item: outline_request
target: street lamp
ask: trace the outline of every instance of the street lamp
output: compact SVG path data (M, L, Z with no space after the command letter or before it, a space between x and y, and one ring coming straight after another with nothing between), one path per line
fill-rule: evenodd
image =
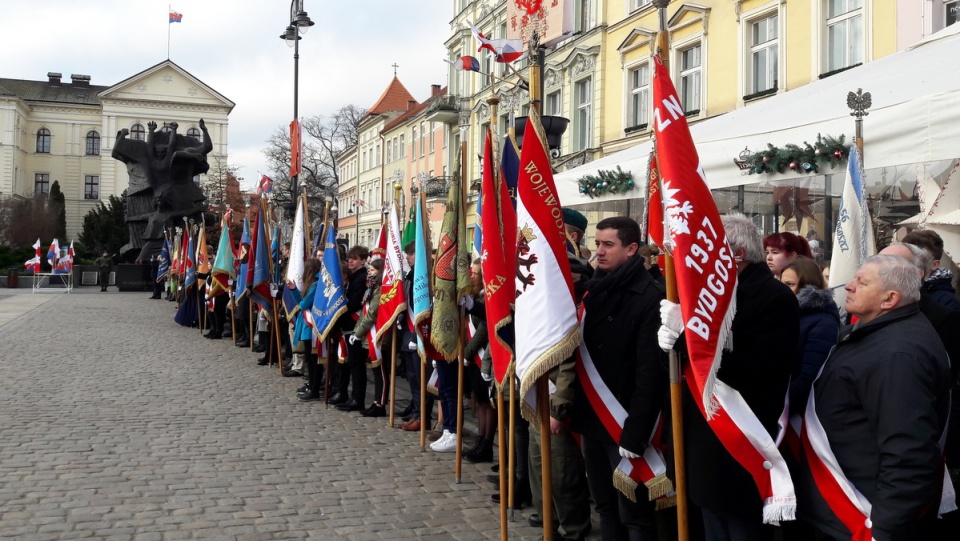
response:
M304 9L303 0L291 0L290 9L290 22L284 31L280 36L288 45L294 48L294 90L293 103L294 119L299 120L298 107L299 65L299 42L300 38L299 34L304 34L309 28L315 24L309 17ZM292 199L295 200L298 196L298 182L299 170L298 175L294 175L291 179L291 189Z

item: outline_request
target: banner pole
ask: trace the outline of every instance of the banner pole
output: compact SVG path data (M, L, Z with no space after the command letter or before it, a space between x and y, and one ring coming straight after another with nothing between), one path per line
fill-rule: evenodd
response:
M674 446L675 485L677 505L678 541L689 541L687 488L685 462L685 442L683 428L681 364L682 360L677 352L671 349L669 353L669 372L672 431ZM659 27L657 38L657 51L665 68L669 69L669 53L670 49L666 10L669 0L654 0L654 5L658 9ZM665 254L664 274L666 283L666 297L670 302L679 303L676 279L675 263L671 254L668 250ZM662 194L662 180L658 174L657 181ZM664 232L670 231L665 223Z
M508 497L503 497L509 493L509 488L508 475L512 470L512 464L510 468L504 468L503 464L507 463L506 427L505 410L505 406L503 398L503 389L497 389L497 398L498 434L499 474L500 514L500 538L505 541L508 537ZM512 422L510 426L512 429Z
M390 390L389 409L390 407L388 427L393 428L395 423L395 405L396 377L397 365L396 361L397 351L397 329L395 324L391 331L391 359Z

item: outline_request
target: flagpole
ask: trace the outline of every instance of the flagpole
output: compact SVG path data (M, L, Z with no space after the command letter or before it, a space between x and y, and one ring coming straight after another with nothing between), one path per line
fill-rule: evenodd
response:
M548 376L545 374L536 380L537 409L540 422L541 454L544 458L541 462L542 492L542 500L544 504L544 512L541 516L543 523L543 541L553 541L553 524L552 505L547 505L552 502L552 485L551 434L549 422L550 416ZM529 40L530 71L529 84L530 106L539 113L541 109L541 71L545 53L545 48L540 48L538 32L534 31Z
M336 333L330 333L331 336L326 337L328 347L326 365L324 371L324 404L325 408L329 408L329 395L330 373L334 363L338 361L335 358L337 341L331 337ZM324 207L322 227L324 236L326 236L327 232L330 204L329 200L324 200ZM301 196L304 202L304 214L305 228L309 227L309 223L306 205L307 200L305 192ZM311 250L308 246L305 246L305 250L310 250L310 257L315 257L311 251L320 249L320 244ZM318 351L321 345L321 340L315 340ZM319 369L319 350L317 353L317 365L316 369ZM325 244L325 240L321 239L321 242ZM314 367L307 366L308 370ZM312 238L307 235L307 239ZM339 268L335 270L339 273ZM313 346L313 340L310 346Z
M169 15L172 9L170 5L168 3L168 49L167 60L171 59L170 58L170 48L171 24L169 20Z
M683 427L681 366L680 355L672 348L669 352L669 372L672 431L674 446L675 486L677 505L678 541L689 541L687 488L685 461L685 441ZM654 0L654 5L658 9L659 27L657 38L657 50L664 68L669 68L669 35L667 29L667 15L666 10L669 0ZM665 253L665 266L664 273L666 284L666 299L677 304L679 299L676 280L675 262L670 251L668 249ZM662 194L662 179L658 174L657 179ZM666 222L663 227L666 234L669 230ZM668 215L663 212L665 222Z

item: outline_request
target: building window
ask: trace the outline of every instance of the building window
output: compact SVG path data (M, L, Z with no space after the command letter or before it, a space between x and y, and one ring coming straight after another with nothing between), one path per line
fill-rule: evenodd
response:
M36 173L35 176L35 192L34 192L36 196L47 196L49 193L49 174L45 173Z
M145 127L141 124L137 123L132 126L130 130L130 137L134 140L145 141Z
M863 59L863 17L862 0L827 0L827 71L834 71L862 63Z
M399 156L402 157L406 157L405 148L404 134L401 134L399 138L399 148L400 152Z
M960 17L960 1L951 1L944 3L945 13L945 26L949 26L957 22Z
M433 153L435 149L435 139L433 123L431 121L428 126L429 138L429 153Z
M636 10L651 3L653 0L630 0L630 8L632 12Z
M575 150L583 150L589 147L591 142L592 126L592 78L587 78L576 82L575 87L576 105L577 109L576 118L576 146Z
M40 128L37 133L36 150L37 153L50 153L51 133L49 129L45 128Z
M420 157L425 157L426 135L426 125L423 123L421 123L420 134Z
M380 165L381 161L381 148L380 144L377 144L375 148L376 165Z
M575 0L574 9L574 18L575 30L581 32L586 32L596 26L596 0Z
M196 128L192 127L187 130L186 135L198 141L200 141L202 137L201 131Z
M701 105L701 55L702 49L699 44L680 51L680 99L685 113L692 113L699 112Z
M562 116L562 108L561 91L558 90L547 94L545 102L544 114L550 116Z
M627 124L626 128L634 128L647 125L649 121L649 104L650 100L649 87L650 80L649 73L649 64L645 63L632 69L628 72L629 88L629 104Z
M393 161L393 146L392 141L388 141L386 145L386 162L389 163Z
M84 180L84 199L91 200L99 199L99 176L93 175L85 175Z
M172 131L172 129L165 121L159 131L161 133L167 134Z
M750 41L751 45L750 54L750 83L748 93L756 93L778 89L778 15L773 15L750 23Z
M95 131L89 131L86 136L86 155L100 155L100 134Z

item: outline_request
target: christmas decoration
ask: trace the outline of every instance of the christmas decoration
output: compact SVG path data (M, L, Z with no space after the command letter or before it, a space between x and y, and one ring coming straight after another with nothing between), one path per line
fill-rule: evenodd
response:
M621 167L617 165L616 171L602 170L597 171L597 175L586 175L578 180L579 188L580 193L593 198L609 193L615 194L629 191L635 188L635 183L630 173L622 171Z
M768 143L766 150L750 154L746 156L741 155L742 160L736 160L738 164L742 163L745 170L750 170L751 174L774 173L784 173L787 169L811 173L818 173L820 166L827 164L834 167L838 166L847 158L849 151L849 145L845 144L845 136L842 134L835 138L831 136L822 136L818 133L816 142L812 145L805 141L802 146L794 144L788 144L781 148Z
M821 200L822 198L811 196L809 192L809 181L806 186L785 186L775 187L773 191L773 202L780 206L780 214L786 222L794 218L798 225L803 219L808 218L816 222L815 214L812 209L811 206Z

